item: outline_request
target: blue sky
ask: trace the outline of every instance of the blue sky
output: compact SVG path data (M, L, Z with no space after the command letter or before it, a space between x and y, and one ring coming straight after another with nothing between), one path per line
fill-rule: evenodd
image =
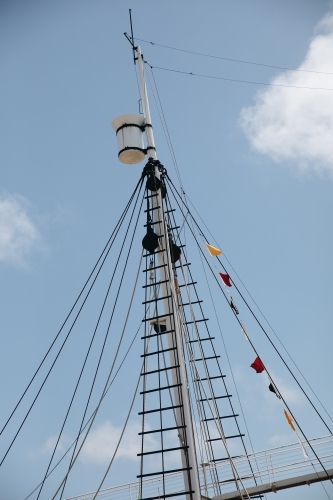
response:
M116 141L110 122L116 116L130 112L137 113L139 96L130 47L122 32L129 31L128 9L132 7L135 37L157 43L221 57L317 72L292 71L203 57L141 43L145 58L154 66L238 80L273 83L278 86L264 86L192 76L154 69L155 76L185 191L246 286L331 415L333 410L330 382L332 378L332 320L333 90L308 90L294 87L333 88L333 18L331 2L317 0L265 1L154 2L145 0L128 4L118 1L1 1L0 6L0 104L1 168L0 201L0 317L1 423L5 421L66 316L134 188L144 165L128 166L118 163ZM107 278L102 278L102 283L22 431L0 472L0 489L8 500L24 498L39 483L49 459L51 446L61 424ZM294 440L278 405L267 397L264 379L258 380L248 366L254 359L248 347L233 340L240 333L221 302L222 322L239 389L243 396L255 449L263 449ZM129 388L126 392L122 381L111 390L94 428L92 441L67 487L65 497L94 490L104 472L110 449L126 413L139 369L141 347L139 339L121 376ZM280 384L310 438L325 435L325 431L271 351L258 330L244 311L244 321ZM105 487L135 480L139 462L131 459L138 422L135 410L122 451L105 483ZM152 96L150 97L158 156L176 184L177 179ZM320 485L279 494L280 498L327 498ZM33 394L33 389L0 441L2 453L15 431ZM74 435L85 393L83 389L61 445L64 449ZM134 332L141 321L143 296L139 287L131 327ZM198 252L188 250L193 272L203 280ZM130 287L141 251L139 234L132 262L133 273L125 283ZM45 489L43 498L48 498L60 480L60 472ZM203 283L202 294L208 312L212 304Z

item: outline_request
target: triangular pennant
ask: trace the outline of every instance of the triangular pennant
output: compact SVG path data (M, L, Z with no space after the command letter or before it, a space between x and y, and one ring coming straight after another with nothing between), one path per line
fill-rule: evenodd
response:
M309 458L309 457L303 444L296 430L296 434L299 441L300 445L302 449L303 454L305 458Z
M226 286L231 287L232 285L230 281L230 278L228 274L219 273L220 276L223 282Z
M285 410L284 409L284 413L286 418L288 422L288 423L294 432L295 430L296 432L296 429L294 425L293 420L289 413Z
M265 368L262 362L259 357L257 357L254 362L250 365L257 373L262 373L265 369Z
M281 397L273 383L272 382L268 385L270 386L268 387L271 392L275 393L275 395L279 398L277 399L281 399Z
M211 256L217 256L223 253L222 252L220 249L219 249L213 246L206 243L206 246L208 251Z

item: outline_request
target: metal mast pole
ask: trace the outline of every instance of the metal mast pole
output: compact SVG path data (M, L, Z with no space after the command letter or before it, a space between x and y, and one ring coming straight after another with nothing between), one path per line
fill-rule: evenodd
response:
M160 237L161 247L167 250L157 254L160 267L161 291L163 297L166 297L171 291L174 313L174 326L178 352L176 356L174 351L170 350L170 362L171 366L176 366L178 361L180 369L182 399L184 416L186 428L186 438L188 447L187 452L183 448L181 451L181 456L183 468L189 467L188 473L184 470L184 480L187 491L195 491L192 495L186 496L195 500L201 500L198 466L194 436L194 431L186 371L185 358L184 358L180 319L177 313L178 307L177 291L173 274L167 224L164 216L161 189L157 191L158 196L153 196L152 201L153 208L158 212L158 220L162 222L156 226L154 230ZM140 46L136 47L138 57L139 79L145 127L147 147L147 156L157 159L149 106L145 77L145 71L144 62ZM168 299L163 299L163 305L165 314L172 313ZM174 347L174 342L172 334L167 334L169 347ZM177 390L173 389L175 404L179 404L179 396ZM180 429L178 434L180 443L183 446L184 440L182 434L184 429ZM171 370L175 385L177 383L176 374L176 370ZM181 414L179 409L176 409L177 420L181 422ZM155 176L160 179L160 173L157 166L155 169ZM167 319L167 330L171 329L170 319ZM168 291L167 283L171 290ZM167 263L166 267L162 266Z

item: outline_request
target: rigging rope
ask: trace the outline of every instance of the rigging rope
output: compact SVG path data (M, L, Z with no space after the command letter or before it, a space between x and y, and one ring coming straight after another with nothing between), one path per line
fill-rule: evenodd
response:
M35 372L31 379L5 423L0 432L0 436L1 436L20 404L31 385L45 361L73 311L89 282L97 267L105 252L109 252L111 248L107 249L113 237L117 235L120 227L125 217L134 198L136 192L139 186L141 179L140 179L137 184L125 208L118 221L98 259L87 279L78 296L68 314L59 330L47 351ZM106 259L104 259L101 266L102 267ZM115 237L111 245L112 247Z
M254 314L252 310L238 289L235 284L235 286L237 290L240 294L243 300L247 306L250 310L252 314L255 318L258 323L265 334L269 339L271 343L285 364L295 380L302 390L313 407L318 415L321 419L330 432L331 432L327 425L317 410L308 396L300 385L296 378L289 368L271 340ZM163 117L165 122L165 125L163 125L163 122L161 118L161 114L158 110L164 132L166 136L167 141L171 156L172 160L174 164L176 163L174 154L172 146L171 139L167 130L167 134L166 131L166 123L164 113L163 113ZM179 195L179 194L175 187L175 189L182 202L183 206L185 205L185 206L190 214L196 225L198 226L192 214L190 213L188 208L184 202L184 201L183 197ZM186 214L186 218L183 210L181 210L184 220L184 224L188 214ZM313 452L315 452L314 451L311 446L303 432L302 433L303 435L307 441L311 448ZM146 62L148 61L144 61L150 66L152 73L154 79L153 71L153 67ZM236 315L236 318L241 326L242 330L244 330L242 324L238 319ZM230 306L230 304L221 287L220 287L222 292L229 304ZM158 90L157 88L155 78L154 80L155 86L157 94L158 94ZM318 457L317 457L323 468L323 469L326 473L328 476L327 472L320 461ZM184 195L185 195L185 193L181 184L181 190ZM210 77L206 75L195 75L198 76ZM158 107L156 101L155 94L154 96L155 102L158 109ZM225 269L223 265L219 258L219 261L223 267L223 269ZM246 83L258 83L256 82L243 82ZM161 101L160 104L162 111L163 112ZM273 84L263 84L266 85L275 85ZM157 69L161 69L165 70L165 68L159 68ZM327 90L333 90L333 89L324 89ZM189 225L188 221L186 221L188 225ZM172 183L170 179L168 180ZM151 83L149 82L151 86L152 87ZM279 86L283 86L281 85L276 85ZM194 73L190 73L188 74L192 74ZM177 201L178 207L179 205ZM197 245L198 243L196 239ZM211 268L210 268L212 272L213 272ZM265 317L264 319L267 321ZM311 390L312 390L310 386L309 386ZM286 405L288 409L289 409L287 405ZM253 344L252 347L254 348ZM333 482L332 479L331 482ZM208 262L207 263L209 266ZM325 408L324 409L326 412Z
M182 188L182 183L180 173L177 162L172 143L170 135L162 105L152 67L148 65L151 71L155 89L155 91L151 82L148 71L146 72L155 103L163 130L167 143L167 144L176 173L180 187ZM156 90L157 99L156 100L155 92Z
M245 443L242 436L240 436L246 456L248 454L246 448ZM191 308L192 313L192 306L188 288L187 286L186 289L189 303ZM194 280L192 274L188 266L188 272L190 276L192 283ZM245 424L249 437L251 443L251 440L243 412L242 411ZM229 399L229 404L234 415L235 412L233 406ZM242 434L238 424L238 421L235 419L237 427L239 434ZM195 284L194 284L195 293L198 301L199 299ZM172 215L174 223L173 225L176 227L175 217L172 211ZM182 268L183 277L186 284L185 274L183 267ZM216 355L215 349L213 344L211 340L211 344L213 349L214 355ZM194 324L197 332L198 339L199 341L199 334L197 330L197 326L195 322ZM221 376L222 374L220 367L218 360L217 362L219 369ZM223 378L222 377L223 383L227 393L227 389ZM200 310L204 318L203 311L200 305ZM206 324L207 333L209 334L209 330ZM218 320L218 322L221 334L222 336L220 325ZM253 474L253 472L251 463L250 465L251 470ZM178 237L179 239L180 237L179 233L177 229ZM201 253L199 252L200 257L202 261ZM205 275L207 280L206 272L204 268ZM235 388L238 395L237 387L235 387ZM230 370L231 368L230 364L229 362ZM235 384L235 379L233 383ZM168 200L168 194L167 197ZM193 220L192 223L193 226ZM252 449L253 452L253 446ZM201 347L201 342L200 345ZM239 395L238 398L239 400Z
M150 66L155 86L157 95L158 95L159 103L165 124L164 127L161 117L160 111L159 114L162 124L164 132L165 133L171 156L173 162L177 173L181 191L186 199L186 195L182 187L182 184L180 178L180 173L178 174L179 171L172 144L171 139L168 128L166 122L165 117L162 106L157 87L155 78L154 77L153 68L148 64ZM292 361L307 384L312 392L314 392L309 384L287 351L275 332L250 294L249 294L251 298L269 326ZM183 205L188 209L185 217L184 215L184 211L182 212L184 221L183 226L189 213L194 221L193 215L190 213L188 208L184 202L183 196L182 196L177 192L178 196L179 195ZM330 432L331 431L309 398L306 393L307 400L308 399L315 410ZM317 396L315 395L317 399L328 416L332 420L326 409L324 407ZM154 93L152 89L156 105L158 109L158 107ZM306 392L303 389L297 381L298 384L301 388L304 393ZM245 286L243 285L246 291L249 293ZM252 442L251 444L252 450L253 450ZM204 224L207 229L209 228ZM237 274L236 272L237 277L240 279ZM200 216L198 217L202 220ZM243 284L241 280L239 281ZM243 416L244 419L244 413Z
M252 453L255 459L257 469L258 474L259 472L259 467L254 450L250 433L248 427L243 408L236 383L226 345L222 331L215 304L212 292L209 283L205 267L204 267L201 253L199 251L199 256L201 261L209 293L218 327L224 348L225 353L230 371L235 389L238 401L241 411L247 433L249 440ZM253 474L252 465L249 460L249 465ZM255 476L254 477L255 483L257 483ZM244 447L247 455L247 451L244 445ZM264 494L265 499L267 494ZM261 481L262 483L262 479L260 477Z
M114 376L110 382L103 398L104 399L121 369L135 341L138 335L138 334L142 327L142 323L140 320L140 324L124 356L118 367ZM48 473L47 477L49 477L52 473L62 461L69 452L74 445L78 442L80 436L88 425L92 418L95 413L96 413L97 409L96 408L82 428L80 434L78 434L76 438L49 473ZM40 486L43 483L41 482L35 487L36 488L27 495L23 500L28 500L32 495ZM146 308L149 309L149 306Z
M312 90L318 90L333 91L333 88L319 87L313 87L301 86L282 84L262 82L251 81L245 80L228 78L202 74L193 72L189 72L170 68L166 68L157 66L151 66L151 68L176 73L183 74L200 77L204 78L217 80L228 81L238 83L252 84L257 85L290 88Z
M197 336L201 352L201 356L204 361L205 370L209 370L204 359L203 348L200 339L199 334L193 313L193 310L189 293L187 285L186 289L188 296L188 301L191 308L191 313ZM170 226L174 226L177 234L177 238L180 239L180 235L177 227L173 211L168 211L172 214L173 222L169 221ZM237 419L235 418L236 425L241 438L241 439L245 453L247 456L247 451L243 437L241 435L241 431L239 427ZM210 382L210 388L211 394L215 405L215 409L218 413L218 409L216 404L215 399L213 388ZM207 451L207 456L214 452L213 451L211 443L209 443ZM180 259L184 281L186 286L185 272L183 268L181 259ZM229 404L234 415L235 413L233 406L229 399ZM212 479L215 488L215 484L219 485L219 481L216 477L214 482ZM220 374L222 375L221 369L218 360L216 359ZM188 272L190 275L192 282L193 282L192 274L188 266ZM166 200L166 204L168 208L169 198L167 193ZM210 469L211 474L216 474L216 469ZM194 287L196 294L198 302L199 300L198 294L194 283ZM222 376L223 383L227 394L228 393L226 385ZM214 346L211 341L212 348L215 356L216 354ZM252 464L249 461L250 468L253 474ZM204 317L201 305L200 304L200 309L203 316ZM210 433L207 427L208 436L210 439ZM210 337L208 328L206 323L207 332ZM203 424L204 432L206 432L206 428ZM257 484L255 477L254 476L255 484ZM196 382L194 385L196 391ZM204 414L206 410L203 408ZM208 374L206 379L209 379ZM200 403L198 406L200 407ZM192 372L192 366L191 369Z
M189 201L211 236L215 239L204 222L191 201L183 189L177 162L171 140L164 113L152 67L147 63L150 67L153 78L161 112L158 110L161 121L166 138L172 160L175 167L180 185L181 192ZM333 423L333 420L324 406L302 373L276 333L261 310L240 278L227 258L225 254L224 255L226 259L254 303L283 348L306 383L329 418ZM197 227L199 227L193 216L190 212L186 204L185 204L183 196L179 194L177 190L176 191L181 200L183 205L187 208L187 213L185 217L183 213L184 221L183 226L189 213ZM305 395L331 434L332 432L315 407L306 394ZM156 106L159 108L151 85L151 89L153 93ZM164 123L162 122L161 113L163 115ZM151 41L146 43L152 43ZM148 72L147 74L149 78ZM251 312L253 314L252 309ZM303 392L303 388L301 388Z
M333 481L330 477L321 460L320 460L299 424L279 390L278 391L282 400L306 441L322 467L328 478L333 485ZM216 276L200 246L198 241L189 224L187 224L202 254L220 289L225 299L228 303L230 305L229 301ZM176 198L172 189L171 184L179 196L179 194L171 181L167 176L167 180L169 181L169 186L177 203L180 210L182 210L177 199ZM279 352L275 346L275 349L286 366L293 376L295 378L290 369L284 360ZM257 356L260 357L250 338L248 337L249 342ZM235 313L236 319L243 331L243 325ZM273 380L266 367L265 368L266 372L269 378ZM273 346L274 345L269 337L268 338ZM263 329L267 337L267 333ZM263 330L258 320L257 321ZM248 303L243 299L246 304ZM274 383L275 387L278 386Z
M107 291L94 331L79 377L71 400L58 437L44 477L44 480L40 489L37 499L38 500L41 492L48 472L51 466L52 461L56 451L66 423L73 402L89 355L91 350L92 345L96 335L97 331L107 300L120 259L128 234L129 230L140 194L140 189L139 191L130 218L116 263L112 275ZM95 373L92 386L90 392L83 417L81 422L80 429L81 430L90 400L90 399L101 361L109 331L109 328L108 329L104 341L98 364ZM127 262L130 252L136 230L136 226L135 226L129 250L128 251L127 258L123 273L124 277ZM122 282L122 279L121 279L116 300L114 307L115 307ZM61 500L66 483L65 483L59 500ZM72 454L75 455L76 445Z
M144 360L141 366L141 368L137 384L134 393L130 407L123 427L122 431L117 444L113 455L111 459L104 475L97 490L94 494L94 497L90 500L95 500L102 487L108 473L112 465L123 437L123 435L126 429L128 421L130 417L133 407L134 403L137 393L140 381L141 376L143 372L145 364L145 360ZM148 349L148 345L147 347L146 353ZM133 299L134 294L131 298ZM148 340L148 344L149 344L149 338ZM140 271L140 267L139 265L139 269ZM137 278L138 280L138 276L137 274Z
M95 500L99 492L102 487L108 473L112 465L117 452L123 437L124 433L126 429L129 418L131 414L135 399L138 389L139 385L144 362L143 362L141 370L139 376L132 401L126 418L121 434L117 444L113 455L111 459L104 475L97 490L94 495L92 499L93 500Z
M273 347L276 352L295 381L319 417L327 429L332 434L331 430L323 418L320 414L307 394L291 370L275 345L259 320L252 309L239 289L236 284L232 281L237 291L262 331ZM188 207L187 209L193 221L204 238L206 237L193 216ZM182 199L176 188L170 179L168 177L168 180L171 184L175 190L180 199ZM228 272L218 256L217 258L222 267L225 272Z
M120 224L117 229L116 233L111 244L107 250L100 266L87 293L73 322L58 352L39 389L23 420L20 425L15 435L5 453L0 463L0 467L2 465L14 443L31 411L39 396L46 382L68 339L81 312L96 281L104 264L113 244L121 226ZM34 378L46 358L47 355L50 351L56 339L55 339L53 343L48 352L44 358L38 369L35 373ZM61 330L57 333L57 338L59 335ZM7 420L7 424L8 423L11 417ZM142 182L142 178L138 183ZM13 411L11 416L15 413ZM33 379L32 379L29 385L30 385ZM19 403L16 406L17 409ZM23 395L20 400L21 402Z
M88 436L97 414L103 399L113 371L119 352L126 328L129 315L134 295L134 290L133 292L130 304L125 321L123 329L121 333L114 358L101 396L94 415L90 423L87 431L82 441L76 454L72 459L67 472L64 478L58 488L56 492L52 498L54 500L57 495L62 488L64 483L67 481L67 478L77 459ZM115 309L126 269L129 256L132 245L134 239L135 231L134 231L130 245L120 283L114 304L111 315L107 330L107 335L110 329ZM135 224L135 230L136 230L144 198L143 196L140 208ZM142 179L141 187L143 182L143 177ZM135 288L137 281L136 279ZM137 277L138 280L138 274Z
M113 316L118 299L119 293L121 288L127 265L135 234L136 232L138 220L140 214L140 210L139 211L134 230L127 255L123 272L122 274L120 283L114 304L112 313L109 325L107 329L99 358L90 390L84 413L82 418L78 435L79 437L81 431L88 408L90 401L97 376L100 366L107 340ZM122 252L128 233L133 217L140 192L139 191L132 213L121 248L119 254L115 267L100 314L95 328L94 336L96 332L99 325L104 308L106 304L107 298L114 278L120 259ZM143 249L139 261L139 265L134 288L133 293L130 304L132 304L133 297L135 292L140 269L140 265L143 253ZM62 499L63 494L67 479L66 479L61 493L60 500ZM78 440L74 448L71 460L72 461L75 454L76 448ZM142 202L140 208L142 207Z
M210 463L214 463L214 457L212 445L209 440L211 436L210 435L209 428L204 423L204 419L207 417L204 406L200 404L200 400L202 397L201 389L198 383L196 368L193 364L191 358L190 344L191 340L186 341L187 352L187 356L189 360L190 370L192 378L194 391L196 396L198 416L200 423L200 432L201 440L205 449L206 455ZM194 329L196 333L197 340L202 351L202 347L196 322L195 323L191 301L188 290L188 285L186 281L184 270L182 266L182 271L184 282L188 296L188 301L191 307L192 325L192 334ZM213 486L216 494L221 493L219 486L219 481L216 469L215 467L209 469ZM187 326L184 308L182 306L182 326L184 330ZM190 335L188 329L184 334L184 338L190 339ZM203 465L204 479L206 480L205 466ZM206 373L208 368L204 360L206 371ZM204 359L204 355L202 353L202 359ZM204 459L202 459L202 465L204 463ZM218 486L219 491L215 490Z
M332 418L320 400L315 392L312 388L307 380L281 340L264 314L257 303L244 283L239 276L224 252L223 251L224 258L225 258L235 274L253 302L264 319L273 333L284 350L307 385L327 415L329 419L333 422ZM203 220L190 199L187 194L184 193L185 197L189 202L212 238L215 243L219 246L213 235ZM194 217L191 215L192 219ZM202 236L204 234L201 232ZM330 432L332 431L328 429Z
M217 407L215 398L209 375L208 369L206 363L204 363L205 374L207 379L211 398L209 398L204 386L202 379L201 379L189 338L186 338L186 330L185 332L185 337L191 362L194 367L196 378L200 384L210 410L211 414L213 418L229 459L234 477L237 489L242 499L243 497L238 482L239 481L246 492L247 497L250 499L250 497L246 489L234 463L229 451L227 443L225 437L222 425L219 418L218 408ZM198 340L199 338L199 334L195 320L194 313L192 307L190 307L192 320L195 327ZM202 350L202 346L200 342L199 343L203 360L204 358L204 354ZM210 400L212 400L214 404L214 411L211 405ZM182 271L184 276L183 266L181 262ZM187 289L187 283L186 286Z
M199 56L204 57L222 60L244 64L259 66L266 67L274 69L279 69L296 72L304 72L309 73L329 75L333 75L333 73L329 72L325 72L317 71L313 70L299 69L270 65L267 64L248 61L230 58L219 56L201 53L174 47L160 44L142 39L137 38L135 39L152 45L169 49L182 52L188 53Z

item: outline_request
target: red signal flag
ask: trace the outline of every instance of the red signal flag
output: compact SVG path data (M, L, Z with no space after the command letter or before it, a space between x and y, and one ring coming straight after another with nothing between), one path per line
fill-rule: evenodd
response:
M219 273L220 276L223 282L226 286L231 287L232 285L230 281L230 278L228 274Z
M257 373L260 373L264 371L265 369L265 368L262 362L259 357L257 357L254 362L250 365Z

